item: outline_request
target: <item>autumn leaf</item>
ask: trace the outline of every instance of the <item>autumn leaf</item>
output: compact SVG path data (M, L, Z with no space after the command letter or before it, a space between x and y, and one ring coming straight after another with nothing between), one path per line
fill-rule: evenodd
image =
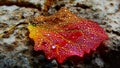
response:
M76 56L83 57L85 53L90 53L91 50L96 50L96 49L102 42L108 38L108 37L105 33L103 29L96 23L92 21L78 17L70 12L70 11L65 8L60 9L58 12L53 15L49 16L42 16L35 18L33 23L29 24L28 28L30 32L29 37L33 39L35 43L34 48L35 51L41 51L41 50L45 52L46 57L49 59L56 59L59 63L63 63L63 61L67 58L72 56Z

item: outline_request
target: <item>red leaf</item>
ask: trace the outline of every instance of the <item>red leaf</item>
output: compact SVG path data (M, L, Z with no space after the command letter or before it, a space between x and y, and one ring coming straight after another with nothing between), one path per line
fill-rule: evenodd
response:
M30 31L30 35L28 36L33 39L35 43L34 48L35 51L43 50L44 51L46 56L48 59L52 59L54 58L60 63L61 63L67 58L71 56L76 56L83 57L84 54L89 53L90 53L90 50L96 50L96 49L102 42L108 38L108 37L105 33L103 29L96 23L92 21L77 17L77 16L73 14L65 8L63 8L55 14L47 17L41 16L35 19L35 22L39 22L37 23L33 23L37 25L35 26L34 26L30 24L28 27L29 31Z

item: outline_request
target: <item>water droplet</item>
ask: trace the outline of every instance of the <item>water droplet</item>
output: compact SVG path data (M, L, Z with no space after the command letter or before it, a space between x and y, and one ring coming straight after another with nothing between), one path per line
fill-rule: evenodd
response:
M55 49L57 47L54 45L53 44L52 49Z
M68 41L68 43L71 43L71 41Z
M49 56L48 59L51 59Z
M94 39L94 37L91 37L91 39Z
M82 39L85 41L87 39Z
M50 34L47 34L47 36L50 36Z
M72 38L75 38L75 36L72 36Z

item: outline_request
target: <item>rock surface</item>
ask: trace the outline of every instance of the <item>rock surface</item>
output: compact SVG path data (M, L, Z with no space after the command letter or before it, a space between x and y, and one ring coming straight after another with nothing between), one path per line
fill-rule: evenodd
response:
M45 3L47 1L43 0L35 0L37 1L31 0L10 0L11 4L13 2L17 4L15 5L7 6L5 5L9 5L6 3L8 0L4 1L1 1L0 11L0 68L12 68L16 67L25 68L42 68L40 67L47 68L55 68L59 67L66 68L70 67L87 68L119 68L120 66L120 1L118 0L100 0L102 1L96 0L75 0L71 1L67 0L57 0L52 2L54 3L49 5ZM96 52L94 52L91 56L84 58L85 59L78 62L80 63L76 64L71 60L67 60L62 64L61 65L56 62L56 60L52 60L50 61L46 59L43 53L39 52L35 52L33 49L34 42L32 42L30 38L28 36L29 33L27 28L26 28L28 24L24 22L30 18L36 17L40 15L48 15L53 14L58 11L61 7L66 7L71 11L81 17L85 18L98 22L100 26L104 28L104 29L107 33L109 37L109 41L108 39L104 44L106 44L102 47L99 47ZM17 6L15 6L19 4L16 3L20 3L22 2L26 2L34 5L35 6L40 6L38 7L42 9L40 10L39 10L36 8L32 8ZM48 8L44 9L46 5L48 6L46 7ZM1 3L4 2L4 5L2 4Z

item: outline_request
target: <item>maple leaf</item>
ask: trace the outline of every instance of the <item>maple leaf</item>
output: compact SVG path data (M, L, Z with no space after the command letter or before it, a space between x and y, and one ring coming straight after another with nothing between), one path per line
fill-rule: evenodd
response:
M92 21L78 17L70 12L70 11L65 8L60 9L58 12L53 15L49 16L41 16L34 19L35 22L37 22L37 23L33 23L36 25L30 24L29 24L28 28L30 32L29 37L33 39L35 43L34 48L35 51L40 51L40 50L44 51L47 58L50 59L56 59L59 63L63 63L63 61L67 58L71 56L76 56L83 57L85 53L90 53L91 50L96 50L96 49L104 40L108 39L108 37L105 33L103 29L96 23Z

